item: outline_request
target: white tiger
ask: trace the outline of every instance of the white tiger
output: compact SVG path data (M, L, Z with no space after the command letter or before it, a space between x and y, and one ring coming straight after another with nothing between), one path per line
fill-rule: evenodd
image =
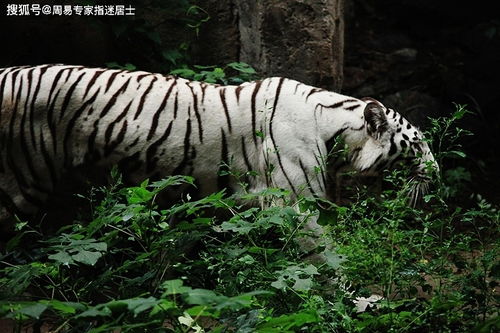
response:
M378 170L392 165L405 151L415 160L414 175L420 185L429 181L429 164L438 167L420 131L395 111L372 99L357 99L310 86L290 79L275 77L236 86L220 86L151 73L60 65L42 65L33 67L13 67L0 69L0 224L15 214L24 217L34 214L43 204L59 180L62 173L82 165L93 166L119 165L130 180L137 182L148 177L163 177L176 174L191 175L197 180L200 195L205 195L224 187L238 192L238 181L218 173L222 164L229 165L232 170L257 172L248 179L249 191L256 192L270 186L288 189L294 195L326 196L327 176L322 165L328 153L326 143L339 135L351 149L350 162L355 169L362 171Z

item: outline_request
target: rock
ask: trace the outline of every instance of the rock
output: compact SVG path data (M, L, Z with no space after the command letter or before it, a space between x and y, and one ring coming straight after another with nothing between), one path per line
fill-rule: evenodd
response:
M291 77L305 83L319 86L332 90L339 90L342 84L343 50L343 33L344 29L343 12L343 0L319 0L314 2L303 0L277 0L267 1L259 0L255 1L237 0L236 5L239 14L240 48L240 60L255 66L257 70L265 76L272 76L276 75Z
M395 59L395 61L398 61L407 63L411 63L416 61L417 55L418 53L416 49L410 48L403 48L397 50L392 53L392 55Z

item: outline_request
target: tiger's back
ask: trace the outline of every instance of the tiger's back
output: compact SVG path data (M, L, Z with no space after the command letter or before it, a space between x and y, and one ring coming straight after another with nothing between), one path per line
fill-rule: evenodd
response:
M57 65L0 69L0 221L14 214L29 216L41 207L60 179L61 175L81 166L97 167L118 165L129 181L136 182L148 177L158 178L176 174L192 175L197 179L200 194L204 195L222 188L238 189L237 180L219 172L222 167L243 175L248 171L255 171L246 179L249 191L257 191L269 186L287 188L296 196L300 194L322 196L326 195L325 163L328 155L326 143L340 135L354 151L352 165L363 171L382 168L393 163L403 151L422 152L417 172L424 174L424 164L433 158L419 131L396 112L375 101L366 101L338 94L283 78L270 78L237 86L219 86L151 73Z
M152 73L57 65L45 65L34 67L7 68L0 71L1 106L0 121L1 149L0 169L2 176L0 183L1 202L11 211L30 214L42 205L47 195L51 193L63 172L82 165L110 166L118 164L130 180L136 182L148 177L162 177L174 174L188 174L199 180L200 194L207 194L223 187L234 186L227 176L219 176L220 165L225 165L238 170L262 171L265 166L261 138L256 134L267 131L262 126L266 111L270 108L278 78L237 86L218 86Z

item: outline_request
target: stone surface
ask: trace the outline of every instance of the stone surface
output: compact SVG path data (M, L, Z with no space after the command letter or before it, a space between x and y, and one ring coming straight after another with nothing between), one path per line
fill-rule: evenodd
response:
M240 48L239 59L252 65L265 76L284 76L293 78L309 84L320 86L332 90L339 90L342 84L343 62L343 32L344 28L343 13L343 0L321 0L317 1L297 0L274 0L266 1L260 0L254 1L236 0L236 9L239 14L238 28L240 35Z

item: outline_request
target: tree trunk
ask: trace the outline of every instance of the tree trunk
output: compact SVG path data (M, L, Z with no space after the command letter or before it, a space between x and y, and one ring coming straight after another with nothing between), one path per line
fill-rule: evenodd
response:
M239 42L240 44L239 59L252 65L262 74L266 76L286 76L310 84L337 91L341 88L343 76L343 37L344 31L343 8L343 0L319 0L315 1L301 0L235 0L238 17Z

